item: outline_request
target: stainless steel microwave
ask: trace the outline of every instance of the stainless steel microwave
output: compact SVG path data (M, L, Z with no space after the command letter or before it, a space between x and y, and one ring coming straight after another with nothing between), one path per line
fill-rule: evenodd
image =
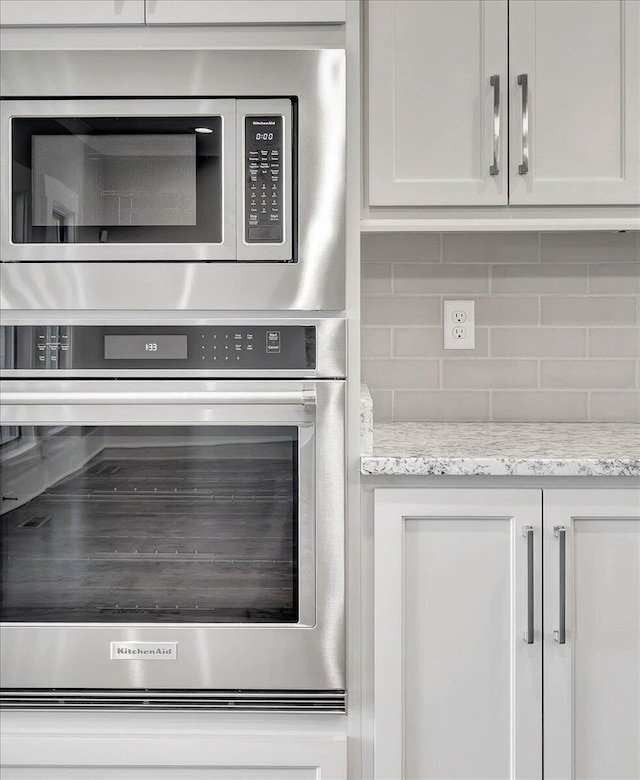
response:
M345 115L344 52L335 50L237 51L135 51L3 52L1 60L2 193L0 215L2 303L6 309L128 310L342 310L344 306L344 243Z

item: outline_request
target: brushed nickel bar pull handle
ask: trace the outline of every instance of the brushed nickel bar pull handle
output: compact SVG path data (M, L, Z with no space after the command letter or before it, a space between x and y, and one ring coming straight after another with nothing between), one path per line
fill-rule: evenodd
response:
M301 391L258 391L188 392L141 392L129 391L102 393L78 392L57 393L35 392L7 392L3 394L3 403L8 404L44 404L62 405L85 404L167 404L246 405L250 404L271 405L294 405L313 406L316 402L315 390L303 390Z
M534 530L532 526L525 526L523 529L523 535L527 540L527 626L524 637L525 641L531 646L534 642Z
M518 167L518 172L522 175L529 172L529 118L528 95L528 74L522 74L517 76L517 82L522 88L522 162Z
M554 526L554 534L558 539L559 549L559 628L553 631L553 639L559 644L566 644L566 529L562 526Z
M500 134L500 76L496 74L490 77L490 83L494 90L493 113L493 163L490 167L490 176L499 175Z

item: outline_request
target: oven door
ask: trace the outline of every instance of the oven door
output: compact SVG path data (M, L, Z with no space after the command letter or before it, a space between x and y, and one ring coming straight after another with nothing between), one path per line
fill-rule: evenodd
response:
M2 471L2 631L2 683L4 690L113 691L336 691L345 688L344 609L344 382L216 381L15 381L4 382L0 460Z
M2 157L7 161L2 202L2 258L14 262L205 261L236 260L236 128L236 101L232 99L76 100L3 101L1 108L3 142Z

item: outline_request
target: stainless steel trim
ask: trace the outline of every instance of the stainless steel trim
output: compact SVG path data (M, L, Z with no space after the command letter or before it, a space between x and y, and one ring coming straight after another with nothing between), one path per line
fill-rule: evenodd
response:
M145 51L5 51L0 53L0 89L6 98L77 98L84 95L107 98L119 105L118 97L165 99L177 95L196 100L209 95L232 98L252 97L297 96L298 172L297 199L298 261L294 263L188 262L176 251L164 262L80 262L62 255L55 262L1 263L0 304L5 313L12 310L191 311L344 311L345 302L345 51L336 49L312 50L287 50ZM11 202L6 199L9 162L2 147L2 207ZM8 221L6 216L1 221L4 242ZM2 249L2 261L14 259ZM161 259L152 253L149 260Z
M280 99L266 100L238 100L236 106L237 159L238 163L237 196L237 259L241 261L255 261L257 253L259 261L288 260L292 258L293 245L292 240L293 192L289 185L293 183L292 158L292 109L290 100ZM244 190L246 178L245 135L245 117L252 114L275 115L283 117L283 144L284 158L281 164L281 209L284 221L284 241L279 244L246 244L244 236L245 219L246 221Z
M490 168L490 175L494 176L499 174L500 142L500 76L496 74L490 77L490 84L493 88L493 119L492 123L493 141L493 162Z
M524 636L525 641L530 645L534 644L534 530L532 526L525 526L523 529L523 535L527 541L527 627Z
M186 261L234 260L236 256L236 195L236 101L232 99L204 99L169 99L147 100L138 99L90 100L85 99L4 101L0 102L0 118L3 138L2 157L7 163L3 173L4 194L0 208L1 230L0 254L3 262L53 263L58 262L133 262L142 260L167 261L179 259ZM223 166L222 177L222 242L215 244L80 244L14 244L11 239L12 178L10 173L12 160L10 122L13 117L57 117L82 116L158 116L213 115L222 117L223 136L222 147Z
M40 404L4 403L1 410L2 425L235 425L296 425L299 431L300 581L300 621L296 624L225 624L131 624L103 623L83 624L3 623L0 632L0 675L5 686L12 689L99 689L248 690L264 690L265 680L277 690L344 690L346 682L344 604L345 430L344 425L345 381L172 381L161 382L170 394L230 392L255 394L292 392L299 398L312 389L317 405L176 403L134 404ZM115 665L109 661L109 645L115 641L180 642L179 658L172 664L147 664L143 661ZM18 395L34 388L43 393L94 393L109 397L115 388L113 380L23 380L5 380L0 390ZM122 380L117 383L124 393L158 392L157 380Z
M555 641L559 644L566 644L566 530L564 526L554 526L554 536L558 539L559 569L559 628L553 631L553 636Z
M345 714L347 706L347 696L344 690L326 691L316 690L300 691L272 690L267 691L181 690L120 690L98 691L58 690L10 690L0 695L0 709L51 710L75 709L80 710L208 710L258 712L316 713L320 712Z
M522 87L522 162L518 167L518 171L521 176L529 172L529 119L528 96L528 74L520 74L517 78L517 83Z

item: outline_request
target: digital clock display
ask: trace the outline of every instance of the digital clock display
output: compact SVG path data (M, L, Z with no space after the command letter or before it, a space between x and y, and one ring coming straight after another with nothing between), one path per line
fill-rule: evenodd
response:
M188 340L186 335L162 335L145 334L141 335L108 335L104 337L104 355L105 359L123 360L156 359L162 360L187 359L188 355L187 344Z

